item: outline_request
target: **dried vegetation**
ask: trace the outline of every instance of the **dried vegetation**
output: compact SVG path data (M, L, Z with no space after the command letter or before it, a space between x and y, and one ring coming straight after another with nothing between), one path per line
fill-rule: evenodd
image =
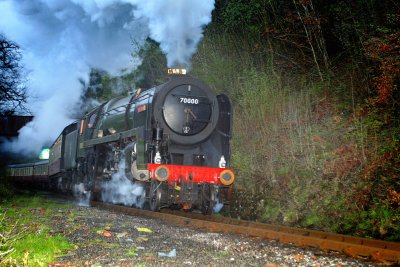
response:
M232 216L275 223L299 226L392 240L400 240L399 180L400 102L398 86L399 78L399 36L396 24L400 19L399 7L393 3L382 5L376 1L356 1L351 5L344 0L328 4L315 1L265 1L253 0L248 3L242 1L219 4L215 13L215 22L208 28L204 39L194 60L194 74L207 81L218 92L227 92L234 100L233 166L237 174L236 197L230 211Z

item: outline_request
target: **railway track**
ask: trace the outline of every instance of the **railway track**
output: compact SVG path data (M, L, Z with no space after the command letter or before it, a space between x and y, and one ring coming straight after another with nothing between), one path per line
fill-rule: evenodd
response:
M296 245L296 246L317 248L323 251L334 251L342 253L352 257L360 257L390 264L400 264L400 243L378 240L374 240L324 232L272 225L221 217L211 216L205 216L201 214L166 210L157 213L145 210L110 204L92 201L90 206L131 215L142 216L150 218L163 220L172 223L206 230L214 232L233 233L273 240L277 240L282 243Z

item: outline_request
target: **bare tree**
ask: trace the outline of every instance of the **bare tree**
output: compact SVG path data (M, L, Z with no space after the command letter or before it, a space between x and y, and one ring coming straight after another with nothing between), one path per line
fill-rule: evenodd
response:
M26 109L24 105L26 104L27 94L22 73L23 69L20 62L22 57L20 47L15 43L7 39L4 35L0 34L0 115L12 114L17 110L21 111Z

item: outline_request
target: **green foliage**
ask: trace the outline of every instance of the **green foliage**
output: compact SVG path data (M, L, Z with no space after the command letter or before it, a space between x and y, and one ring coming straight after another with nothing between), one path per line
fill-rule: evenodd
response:
M65 237L60 235L52 236L45 232L29 234L17 240L13 245L15 251L9 255L10 258L15 259L22 259L26 258L25 261L29 262L33 265L41 263L45 266L44 262L45 263L51 262L56 256L62 255L65 251L73 248L73 246L66 241Z
M65 204L55 203L55 202L51 200L47 200L42 197L35 194L32 195L21 195L14 198L5 203L12 206L14 206L17 208L23 208L19 211L22 212L29 212L29 209L36 208L41 208L46 210L50 212L54 209L64 208L68 208L70 206L69 204Z
M315 210L311 210L307 215L305 220L303 224L306 227L313 227L320 228L323 222L321 216L320 217L320 212Z
M105 71L98 69L91 69L88 85L83 81L81 81L84 91L81 97L82 105L78 114L72 114L76 117L81 117L86 113L103 102L116 97L126 95L133 92L137 88L142 88L146 89L162 83L166 77L167 71L166 58L160 49L158 43L148 38L144 44L137 44L133 52L135 59L139 58L141 62L137 68L131 72L124 72L117 76L113 76Z
M73 248L71 244L67 242L66 238L60 235L55 235L50 233L51 227L49 216L40 216L40 214L53 214L55 209L64 208L68 206L58 204L51 201L47 201L40 197L34 196L21 196L5 201L0 205L0 209L3 216L0 220L0 229L2 233L0 244L1 255L0 260L0 266L16 266L47 266L47 263L53 261L56 256L62 255L66 251Z
M255 0L247 1L242 0L238 1L228 1L222 13L223 23L226 29L232 31L241 32L248 32L251 34L258 34L264 30L264 24L267 20L265 17L267 9L272 7L278 4L274 1L268 0Z
M382 204L380 199L375 199L375 204L368 208L362 211L356 211L356 210L346 213L342 220L339 221L332 225L332 230L343 233L364 237L379 239L384 239L390 241L400 241L400 212L398 206L397 208L389 205Z
M280 217L283 215L281 209L279 201L271 201L271 203L268 202L264 204L264 207L262 211L261 212L260 217L263 221L268 222L275 222L280 221Z
M130 91L131 93L135 87L134 83L136 78L134 73L124 73L118 76L112 76L105 71L98 69L91 69L89 77L89 83L86 85L82 80L82 85L84 88L81 98L82 105L80 109L80 113L74 115L75 117L79 117L83 116L86 112L97 106L103 102L115 97L127 95Z
M148 38L144 44L137 47L135 53L134 51L134 56L139 58L143 61L141 63L135 71L134 74L136 78L136 86L140 88L150 88L163 82L166 76L167 72L167 63L165 55L162 52L160 48L158 43Z
M343 1L336 1L327 6L326 12L329 17L329 24L332 30L332 34L336 37L342 47L347 51L349 56L359 59L364 58L364 46L367 39L374 35L382 33L393 33L397 31L398 27L398 15L395 14L398 9L392 2L388 1L383 2L376 0L369 1L363 0L351 1L353 2Z
M378 204L371 207L371 209L362 212L360 217L361 217L356 229L356 233L360 235L375 238L383 238L395 241L400 240L400 212L399 208L394 209L385 205Z
M368 160L362 171L362 187L360 191L362 195L358 197L358 206L365 207L358 217L350 217L349 220L353 222L351 229L358 235L400 241L400 183L398 179L400 176L400 137L399 122L393 109L389 108L382 110L381 106L367 105L370 114L362 119L363 125L365 132L362 139L369 145L365 148Z

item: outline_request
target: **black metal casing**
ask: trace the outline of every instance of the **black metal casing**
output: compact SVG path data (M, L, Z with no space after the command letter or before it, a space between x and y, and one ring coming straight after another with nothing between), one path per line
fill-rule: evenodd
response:
M208 86L199 80L187 75L173 75L168 82L160 86L156 87L153 104L151 127L155 130L159 128L163 129L164 139L168 139L168 163L178 165L218 167L221 156L224 156L228 168L230 161L230 147L229 142L231 138L232 114L232 105L229 97L223 94L216 97Z

